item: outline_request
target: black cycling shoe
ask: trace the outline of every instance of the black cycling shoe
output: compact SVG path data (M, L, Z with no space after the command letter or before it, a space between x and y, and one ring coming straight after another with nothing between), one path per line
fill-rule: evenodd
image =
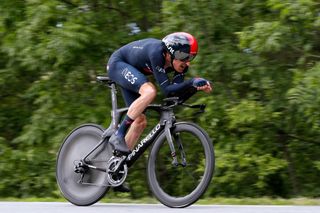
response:
M124 138L118 136L114 134L110 137L109 142L112 146L113 144L114 150L115 150L122 153L126 155L130 154L131 152L126 143L125 142Z
M116 192L120 192L127 193L131 191L129 187L126 183L123 183L122 185L115 187L112 189Z

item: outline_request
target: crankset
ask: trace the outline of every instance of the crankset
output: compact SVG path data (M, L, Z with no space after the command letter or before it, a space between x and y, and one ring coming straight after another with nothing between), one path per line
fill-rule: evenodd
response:
M126 156L122 156L120 157L112 156L114 157L111 157L107 164L106 175L107 180L110 185L115 187L118 186L122 185L125 180L127 176L128 170L127 166L125 162L126 158Z

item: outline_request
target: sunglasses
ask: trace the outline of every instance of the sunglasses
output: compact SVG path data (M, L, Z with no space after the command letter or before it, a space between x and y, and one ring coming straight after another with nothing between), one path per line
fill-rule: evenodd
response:
M193 60L195 58L196 54L189 54L184 52L178 51L177 50L174 54L174 58L181 61L185 62L189 62Z

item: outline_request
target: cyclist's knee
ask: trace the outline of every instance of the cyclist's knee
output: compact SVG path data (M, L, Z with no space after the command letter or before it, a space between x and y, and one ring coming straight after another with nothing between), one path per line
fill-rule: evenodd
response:
M146 82L148 83L144 83L140 88L139 92L141 96L145 96L148 97L153 100L156 97L157 93L156 87L150 82Z

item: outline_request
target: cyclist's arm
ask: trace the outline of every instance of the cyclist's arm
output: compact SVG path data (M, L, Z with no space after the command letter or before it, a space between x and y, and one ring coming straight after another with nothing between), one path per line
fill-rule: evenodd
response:
M193 81L191 78L190 80L184 81L181 83L170 84L166 86L162 86L164 87L163 90L166 96L175 96L183 91L187 90L188 88L192 87L192 83Z
M186 70L182 73L174 72L174 75L172 80L172 84L178 83L182 83L184 80L184 76L187 71L187 67Z
M163 93L167 96L173 96L178 93L192 86L193 80L194 79L183 81L183 76L178 77L174 80L172 84L171 84L167 75L163 70L159 71L159 69L152 69L154 70L153 72L154 76L160 87Z

